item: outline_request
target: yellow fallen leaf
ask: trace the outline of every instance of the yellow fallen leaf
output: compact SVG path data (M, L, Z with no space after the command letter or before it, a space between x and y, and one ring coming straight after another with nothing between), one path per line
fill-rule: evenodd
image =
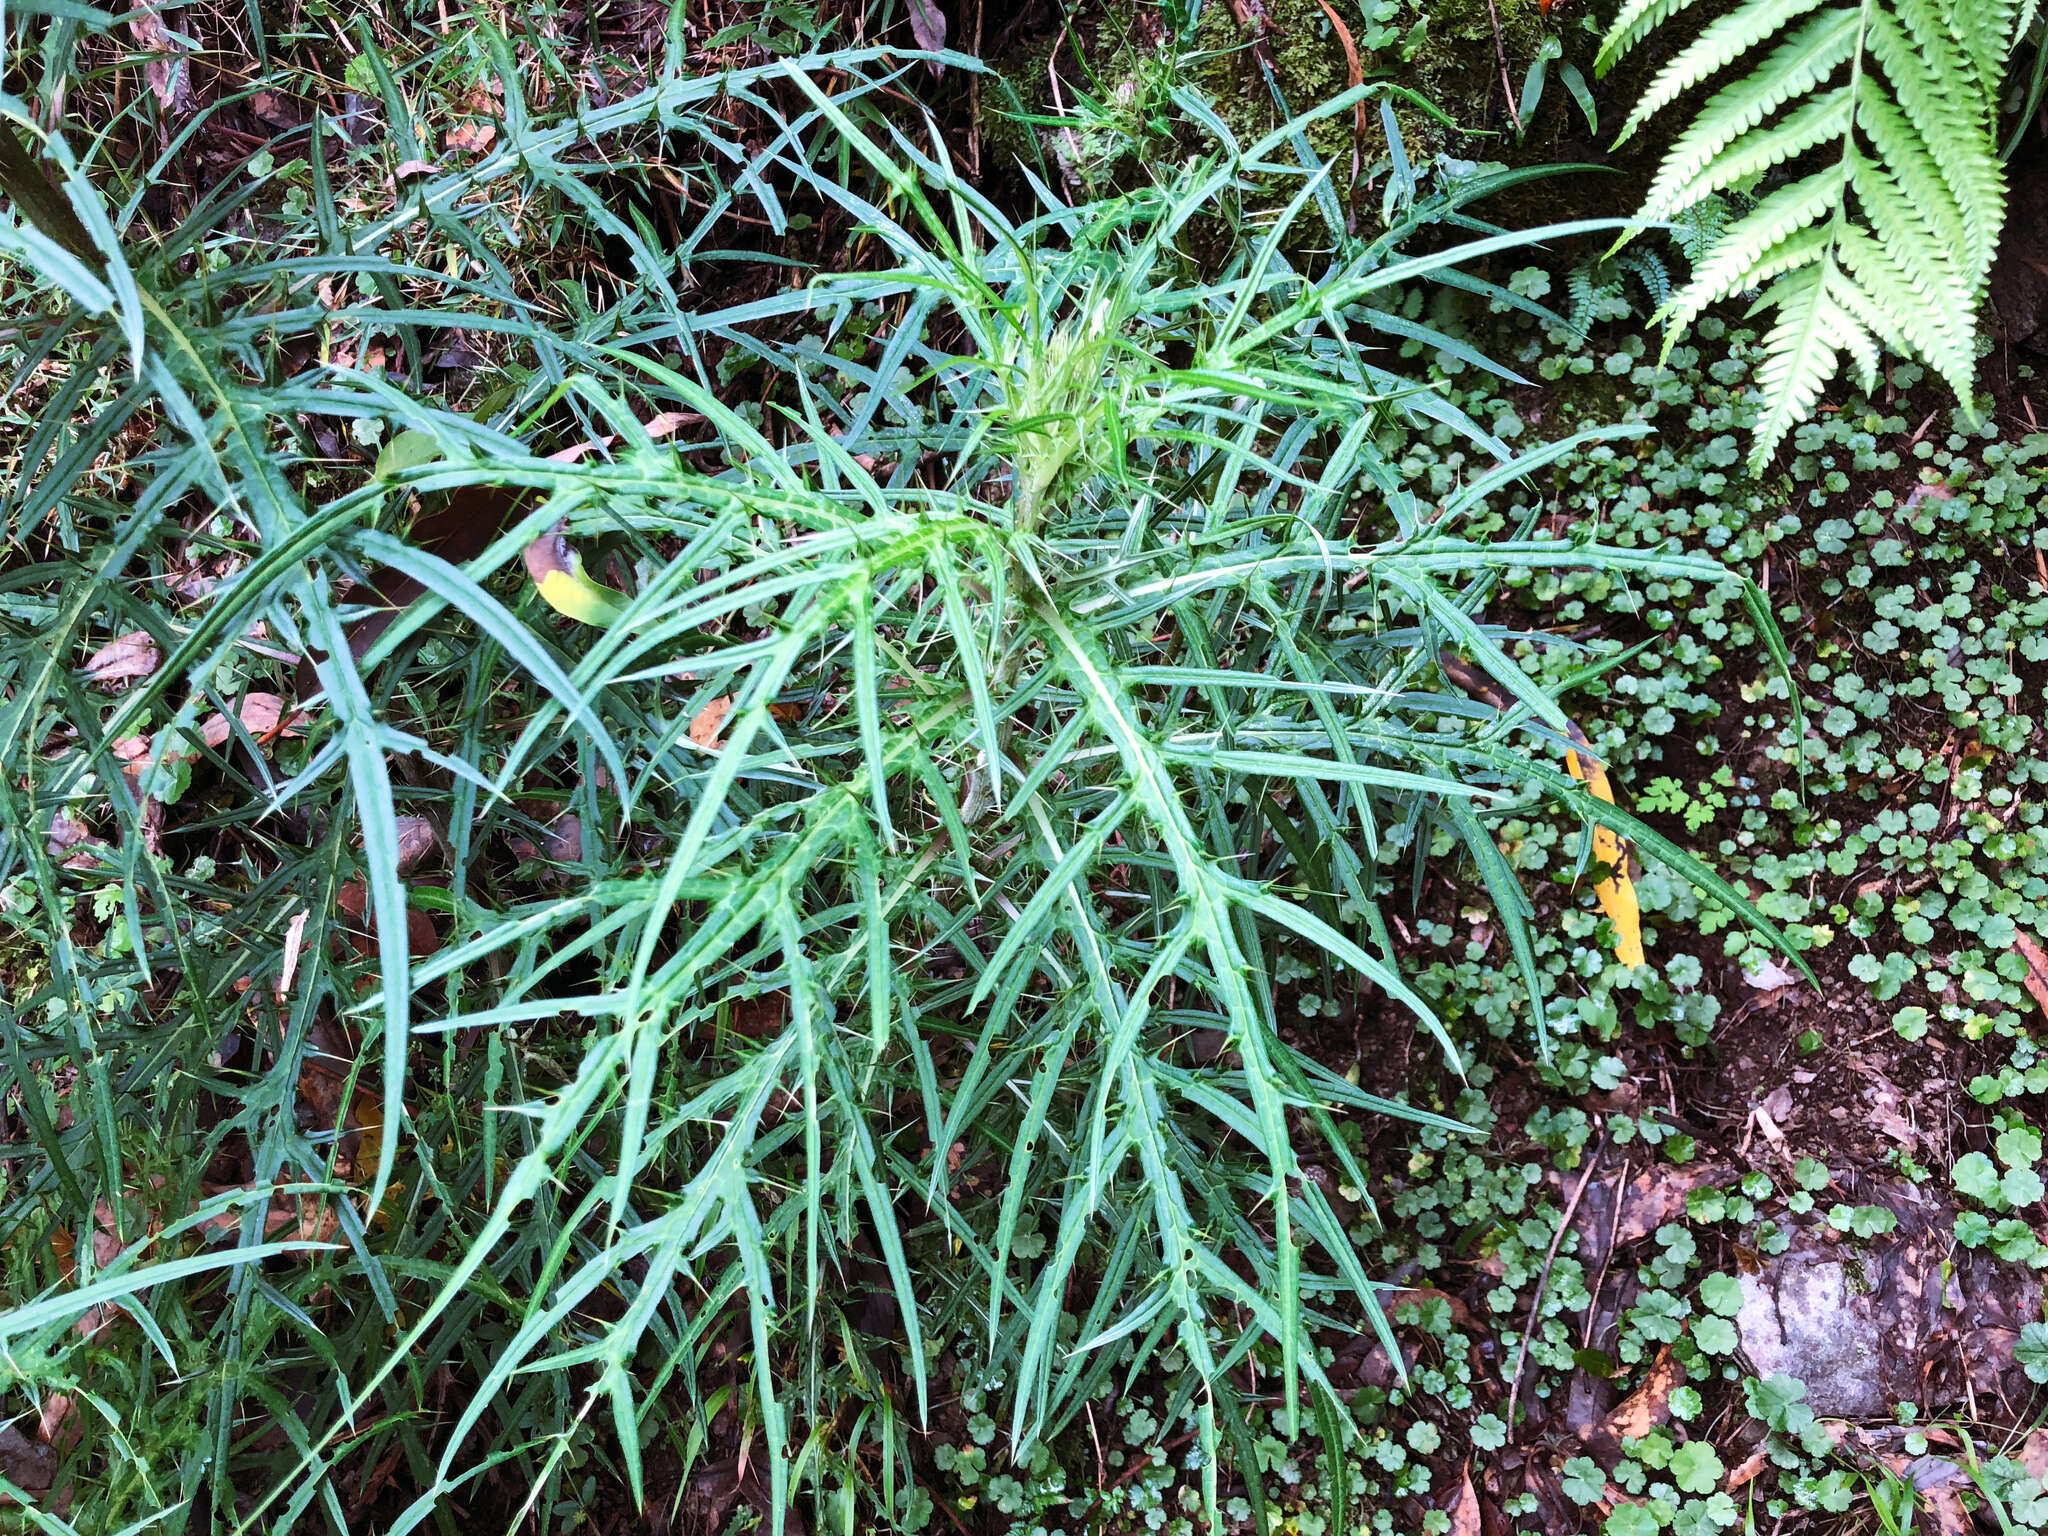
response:
M1595 898L1616 929L1616 958L1632 968L1646 963L1641 937L1640 906L1628 872L1625 849L1613 829L1597 824L1593 832L1593 858L1609 867L1612 873L1595 886ZM1567 751L1566 761L1569 772L1587 786L1593 796L1611 805L1616 803L1604 767L1591 756L1590 744L1574 729L1573 736L1586 751Z
M1626 849L1612 829L1596 824L1593 833L1593 857L1610 868L1611 874L1594 886L1597 901L1616 929L1616 957L1631 968L1646 963L1642 944L1640 908L1627 867ZM1485 674L1447 649L1438 653L1439 668L1450 682L1502 712L1511 706L1506 694ZM1569 734L1579 750L1567 749L1566 764L1573 777L1588 786L1591 795L1611 805L1617 804L1603 766L1593 757L1591 743L1574 724Z
M564 616L598 627L608 626L624 613L628 605L623 595L595 581L586 573L579 555L562 534L548 534L532 542L523 553L527 570L543 600Z

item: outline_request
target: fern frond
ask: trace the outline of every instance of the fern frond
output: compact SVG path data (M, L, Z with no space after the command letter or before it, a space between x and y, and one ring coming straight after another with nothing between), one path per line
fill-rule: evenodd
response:
M1611 26L1595 61L1596 78L1604 77L1617 61L1657 27L1689 7L1694 0L1628 0Z
M1644 121L1696 84L1716 74L1737 59L1763 45L1785 25L1812 10L1822 0L1765 0L1761 3L1749 5L1710 24L1695 41L1663 67L1627 117L1619 139L1625 142Z
M1848 169L1837 165L1775 191L1724 232L1711 253L1695 269L1690 283L1657 317L1670 323L1673 341L1706 308L1770 280L1777 273L1811 261L1820 245L1832 237L1826 228L1809 228L1832 215L1839 205ZM1784 252L1772 270L1771 256ZM1804 231L1804 246L1793 239Z
M1991 112L1972 100L1967 85L1951 75L1945 77L1928 70L1929 56L1912 48L1903 31L1881 14L1869 30L1870 49L1896 87L1898 108L1923 141L1928 156L1940 167L1943 182L1912 188L1916 196L1946 196L1958 208L1970 236L1970 254L1988 265L2002 221L2005 190ZM1864 81L1859 91L1858 119L1867 119L1877 112L1884 95L1873 79Z
M1967 349L1973 327L1952 323L1956 314L1969 315L1974 299L1966 283L1967 273L1954 261L1944 259L1944 251L1960 248L1960 237L1940 215L1937 199L1909 197L1889 166L1855 152L1844 159L1850 185L1870 227L1891 232L1887 245L1891 258L1915 289L1918 303L1931 311L1931 317Z
M1939 306L1921 297L1889 249L1851 225L1840 230L1835 253L1841 266L1853 274L1870 304L1852 303L1855 313L1873 315L1872 326L1896 351L1920 355L1960 394L1967 394L1976 367L1971 329L1951 325Z
M1940 166L1929 151L1925 140L1895 105L1874 85L1863 88L1858 121L1874 154L1843 157L1858 188L1873 175L1882 175L1907 199L1912 216L1921 219L1935 242L1959 250L1971 241L1969 218L1951 192Z
M1814 17L1769 55L1760 69L1715 93L1691 126L1668 150L1658 177L1660 185L1678 185L1693 177L1746 135L1760 129L1779 109L1818 88L1857 53L1862 31L1856 10L1831 10Z
M1779 318L1766 339L1766 356L1757 376L1767 398L1766 412L1758 424L1751 459L1752 467L1761 469L1770 451L1796 423L1810 414L1821 390L1837 370L1841 332L1858 323L1837 304L1828 289L1836 270L1831 256L1824 256L1820 262L1778 280L1758 300L1752 311L1775 309Z
M1772 127L1742 134L1737 142L1712 155L1687 155L1687 174L1680 178L1674 160L1668 160L1645 201L1643 217L1658 220L1703 198L1752 180L1818 147L1842 138L1853 119L1854 104L1852 88L1844 84L1789 114Z
M1646 250L1639 250L1621 255L1617 263L1623 270L1633 272L1643 285L1653 310L1660 309L1668 302L1671 295L1671 282L1669 270L1664 261L1653 252Z
M1745 72L1719 88L1669 147L1641 211L1647 220L1677 220L1729 190L1768 185L1751 212L1720 230L1684 288L1661 307L1672 340L1710 305L1761 288L1753 311L1774 313L1757 379L1766 396L1753 456L1760 466L1845 363L1873 386L1885 349L1921 358L1968 401L1976 363L1976 321L2004 217L2005 180L1995 138L1998 95L2022 6L2019 0L1853 0L1810 13L1824 0L1741 0L1663 67L1624 123L1624 139L1691 89L1738 67ZM1604 68L1682 7L1630 0L1602 47ZM1795 160L1801 173L1778 187L1767 183Z

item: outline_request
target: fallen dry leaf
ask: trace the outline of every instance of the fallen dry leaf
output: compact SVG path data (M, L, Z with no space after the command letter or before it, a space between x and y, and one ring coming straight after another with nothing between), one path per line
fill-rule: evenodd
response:
M78 1439L80 1426L74 1419L75 1397L68 1393L51 1393L44 1400L38 1417L37 1440L62 1452Z
M465 153L483 153L495 141L497 130L493 124L486 122L478 123L466 122L449 129L444 135L444 148L450 151Z
M326 1200L319 1196L299 1194L281 1198L273 1197L267 1204L263 1219L263 1234L266 1240L321 1242L330 1241L339 1230L339 1217ZM200 1223L202 1228L224 1236L239 1232L243 1214L238 1208L222 1212ZM235 1190L255 1192L256 1184L209 1184L202 1185L204 1194L209 1198Z
M583 824L579 815L566 811L560 802L549 800L521 800L517 808L541 827L541 835L538 841L522 832L510 832L507 837L508 844L515 857L521 860L542 860L554 863L577 863L583 858Z
M1337 10L1332 7L1328 0L1317 0L1341 46L1347 65L1349 87L1356 90L1364 84L1364 76L1361 60L1354 37ZM1362 99L1353 107L1354 141L1365 132L1365 107Z
M151 675L160 663L160 654L153 638L145 632L135 631L120 636L99 649L88 659L84 669L85 679L90 683L116 692L120 684Z
M943 51L946 45L947 27L945 15L932 0L909 0L909 18L914 39L920 49L933 52Z
M83 822L71 816L67 809L59 809L52 820L46 842L46 852L52 857L59 857L85 840L89 834L89 829Z
M2028 972L2023 984L2044 1013L2048 1015L2048 955L2034 938L2022 930L2015 936L2015 945L2027 963Z
M1616 930L1616 960L1633 968L1647 963L1641 939L1640 907L1628 869L1627 853L1615 831L1596 823L1593 832L1593 859L1609 867L1610 875L1595 885L1596 900ZM1616 803L1604 766L1591 756L1590 744L1574 726L1573 735L1582 750L1566 752L1566 765L1572 776L1584 782L1593 797L1611 805Z
M1487 1327L1476 1319L1467 1305L1462 1299L1434 1287L1411 1287L1384 1292L1379 1298L1383 1310L1391 1317L1397 1308L1409 1302L1419 1303L1425 1300L1438 1300L1447 1304L1454 1322L1463 1330L1488 1332Z
M1922 1490L1917 1495L1925 1512L1930 1518L1929 1528L1939 1536L1974 1536L1974 1525L1964 1508L1957 1488L1947 1486Z
M1641 1438L1653 1428L1670 1421L1670 1394L1685 1381L1685 1370L1674 1357L1671 1347L1667 1345L1659 1352L1641 1386L1582 1438L1590 1440L1605 1438Z
M1470 1475L1470 1465L1468 1461L1462 1470L1459 1491L1451 1512L1450 1536L1480 1536L1482 1525L1479 1500Z
M1766 1452L1758 1450L1729 1472L1725 1485L1726 1489L1732 1492L1748 1484L1765 1468L1769 1459Z
M292 917L289 923L283 952L280 977L276 989L276 997L281 1004L289 998L301 954L305 924L310 914L302 909Z
M688 736L692 743L708 753L718 751L720 744L720 735L733 704L732 696L720 696L713 699L702 708L693 719L688 729Z
M287 717L283 700L274 693L252 692L245 695L237 710L242 727L262 745L275 738L295 736L311 717L304 711L293 711ZM229 722L223 714L217 712L207 718L201 728L201 737L209 747L219 750L232 734Z
M376 941L369 929L367 890L361 881L350 881L343 884L336 893L336 908L347 921L342 931L360 958L369 959L375 951ZM432 918L419 908L408 905L406 912L410 953L415 960L429 956L439 951L441 942Z
M1746 965L1743 972L1744 981L1752 988L1763 991L1773 991L1794 984L1797 978L1794 972L1769 957L1759 955L1751 959Z
M119 1234L119 1226L113 1206L105 1198L95 1202L91 1243L94 1269L102 1270L114 1263L128 1246ZM73 1326L82 1337L92 1339L106 1333L129 1314L117 1304L110 1302L88 1309ZM68 1226L59 1226L52 1232L50 1241L60 1277L68 1284L76 1279L76 1236ZM154 1231L159 1224L153 1218L150 1225Z
M189 72L185 59L186 47L167 29L160 9L138 7L129 11L125 17L133 44L147 54L143 66L145 83L166 116L181 116L190 102Z
M417 159L410 159L400 163L395 169L394 174L395 180L402 181L415 177L434 175L440 168L434 163Z
M436 835L434 825L428 818L414 815L399 815L394 821L397 851L397 868L400 875L410 874L436 846Z
M1640 1240L1661 1226L1684 1217L1688 1193L1700 1187L1728 1183L1737 1173L1729 1164L1712 1163L1685 1168L1673 1167L1651 1168L1633 1178L1622 1195L1620 1216L1614 1239L1617 1249Z
M0 1475L24 1493L43 1494L49 1491L54 1481L58 1458L51 1446L35 1443L13 1425L0 1426ZM14 1501L10 1498L0 1498L0 1504L11 1505Z
M2035 1429L2028 1434L2014 1459L2018 1460L2029 1475L2037 1479L2048 1481L2048 1429Z

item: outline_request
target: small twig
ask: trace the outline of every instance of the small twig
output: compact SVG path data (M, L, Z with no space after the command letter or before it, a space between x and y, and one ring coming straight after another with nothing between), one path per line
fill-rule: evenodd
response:
M1541 1304L1559 1247L1595 1170L1605 1146L1606 1133L1604 1128L1587 1163L1586 1168L1565 1207L1549 1247L1532 1301L1528 1318L1518 1350L1507 1403L1506 1422L1512 1435L1520 1378L1525 1364L1530 1340L1541 1321Z
M1518 136L1523 133L1523 125L1520 119L1510 80L1502 30L1499 22L1494 0L1486 0L1500 72L1505 104L1511 121Z

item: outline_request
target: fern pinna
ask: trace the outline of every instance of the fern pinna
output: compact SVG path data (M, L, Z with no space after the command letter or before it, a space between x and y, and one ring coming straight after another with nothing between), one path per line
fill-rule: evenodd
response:
M1647 221L1673 220L1730 190L1755 193L1754 207L1720 231L1684 286L1658 313L1669 325L1667 347L1705 308L1746 290L1762 289L1755 308L1776 311L1759 380L1767 395L1751 462L1760 467L1837 371L1846 352L1866 389L1874 385L1881 347L1922 359L1968 402L1975 370L1975 327L2004 211L2004 182L1995 140L1997 96L2019 8L2008 0L1875 0L1824 6L1817 0L1748 0L1713 22L1659 72L1624 125L1620 142L1687 91L1776 42L1763 62L1715 93L1668 150L1641 213ZM1596 67L1602 73L1691 0L1627 0L1604 42Z

